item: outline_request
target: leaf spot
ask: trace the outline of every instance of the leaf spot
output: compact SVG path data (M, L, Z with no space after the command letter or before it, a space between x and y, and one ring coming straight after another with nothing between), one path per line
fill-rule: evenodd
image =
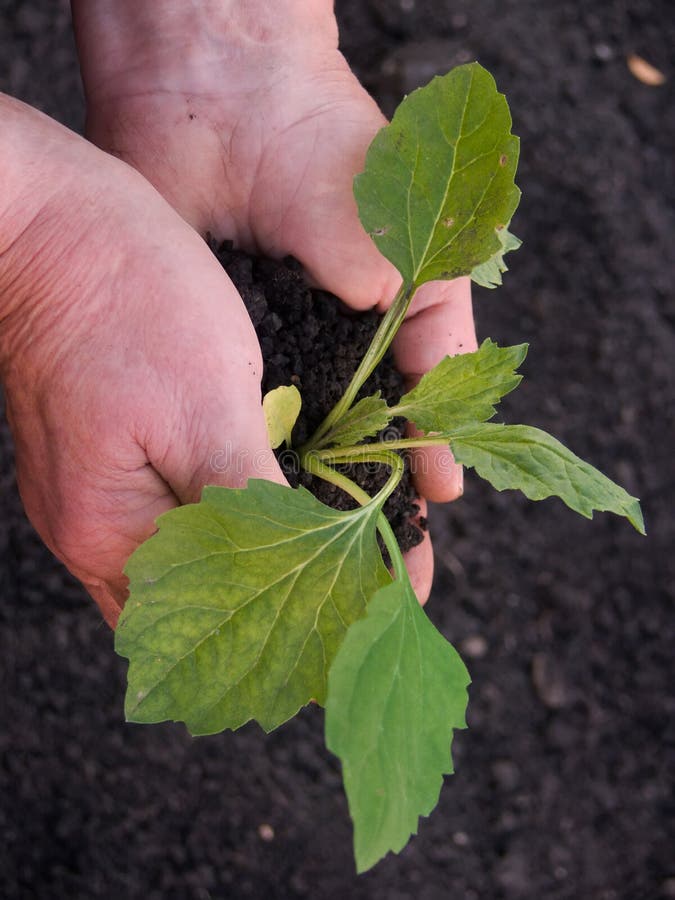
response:
M443 219L443 223L446 228L450 228L454 225L455 221L455 219L451 217L450 217Z
M372 236L382 236L387 234L390 230L389 226L384 226L386 227L376 228L371 232Z
M506 164L508 160L508 158L506 154L502 154L500 157L499 162L500 166L504 167Z

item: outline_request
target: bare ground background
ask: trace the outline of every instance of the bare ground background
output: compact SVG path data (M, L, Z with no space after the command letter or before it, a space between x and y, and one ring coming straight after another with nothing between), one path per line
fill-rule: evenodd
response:
M329 900L493 900L656 900L675 896L673 663L675 349L673 111L675 24L669 0L540 3L535 0L338 0L345 54L388 112L404 92L455 63L477 58L492 71L510 102L523 149L519 181L525 195L513 227L525 241L500 292L475 291L479 332L505 343L531 342L526 382L503 406L506 417L548 429L643 499L649 538L639 538L626 523L602 514L587 523L553 500L534 505L513 495L497 494L469 475L464 499L431 515L437 550L437 577L429 614L463 653L472 674L470 729L455 738L456 775L446 782L438 808L406 850L357 880L351 859L350 829L336 761L323 748L321 711L312 708L268 738L251 725L239 733L192 741L179 726L136 727L123 724L124 667L93 605L40 542L24 518L14 484L11 438L0 423L0 893L4 898L196 898L317 898ZM33 103L78 130L84 111L65 2L0 0L0 89ZM669 76L664 87L647 87L630 75L624 58L635 51Z

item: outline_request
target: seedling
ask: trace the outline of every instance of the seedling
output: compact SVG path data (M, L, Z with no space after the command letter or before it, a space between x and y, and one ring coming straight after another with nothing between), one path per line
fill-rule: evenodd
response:
M427 281L467 275L491 288L501 283L505 254L520 244L507 229L521 195L514 183L519 147L506 101L485 70L475 63L458 68L405 98L390 124L375 137L354 188L362 225L401 274L402 284L342 398L306 444L296 449L305 470L342 488L359 503L352 511L333 511L307 492L252 478L245 489L205 487L201 501L162 515L158 532L134 553L126 568L131 591L116 634L116 650L130 661L125 713L131 722L183 721L194 736L235 729L254 718L267 732L282 724L313 699L325 708L326 745L340 758L353 823L357 870L366 871L389 851L399 852L437 802L443 775L452 772L451 743L454 728L464 728L469 675L455 650L429 621L415 598L396 540L381 510L405 468L400 452L416 446L449 445L457 461L472 468L499 490L519 489L534 501L554 495L585 517L601 509L623 515L644 534L639 502L544 432L529 426L490 423L498 401L517 386L527 345L501 347L487 339L477 351L444 359L392 407L379 394L356 400L361 387L387 351L417 289ZM301 397L291 386L270 393L263 403L274 444L290 443ZM384 487L372 498L336 467L356 461L381 463L391 472ZM396 415L414 421L424 436L393 441L373 440ZM393 574L385 567L377 540L378 531L387 549Z

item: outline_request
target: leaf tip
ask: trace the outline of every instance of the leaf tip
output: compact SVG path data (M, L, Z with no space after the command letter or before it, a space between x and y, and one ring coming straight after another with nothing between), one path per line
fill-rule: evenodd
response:
M647 532L645 527L643 515L640 503L637 498L631 498L631 503L626 511L626 516L635 529L641 536L646 536Z
M513 349L514 353L514 367L516 368L520 366L524 361L529 351L529 343L526 342L518 345L514 345Z

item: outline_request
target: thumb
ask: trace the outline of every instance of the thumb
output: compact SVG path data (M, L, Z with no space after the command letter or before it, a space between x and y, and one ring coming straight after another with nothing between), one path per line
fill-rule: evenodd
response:
M283 484L287 483L270 446L258 391L246 391L246 385L236 387L236 405L233 411L232 398L215 393L201 399L191 410L187 424L178 425L184 440L160 441L167 449L162 453L150 446L148 453L151 463L171 489L181 504L198 502L205 485L216 485L233 488L245 487L250 478L261 478Z
M291 158L280 159L282 174L290 185L298 182L298 160L304 160L308 153L307 145L314 146L304 177L285 213L283 225L283 248L271 241L273 250L288 252L300 259L310 278L324 289L333 293L354 309L363 310L388 304L400 285L400 277L393 265L384 258L361 225L353 192L353 178L364 169L367 149L376 133L386 124L386 118L344 62L344 69L326 83L313 88L322 101L322 109L313 118L314 135L304 133L304 143Z

